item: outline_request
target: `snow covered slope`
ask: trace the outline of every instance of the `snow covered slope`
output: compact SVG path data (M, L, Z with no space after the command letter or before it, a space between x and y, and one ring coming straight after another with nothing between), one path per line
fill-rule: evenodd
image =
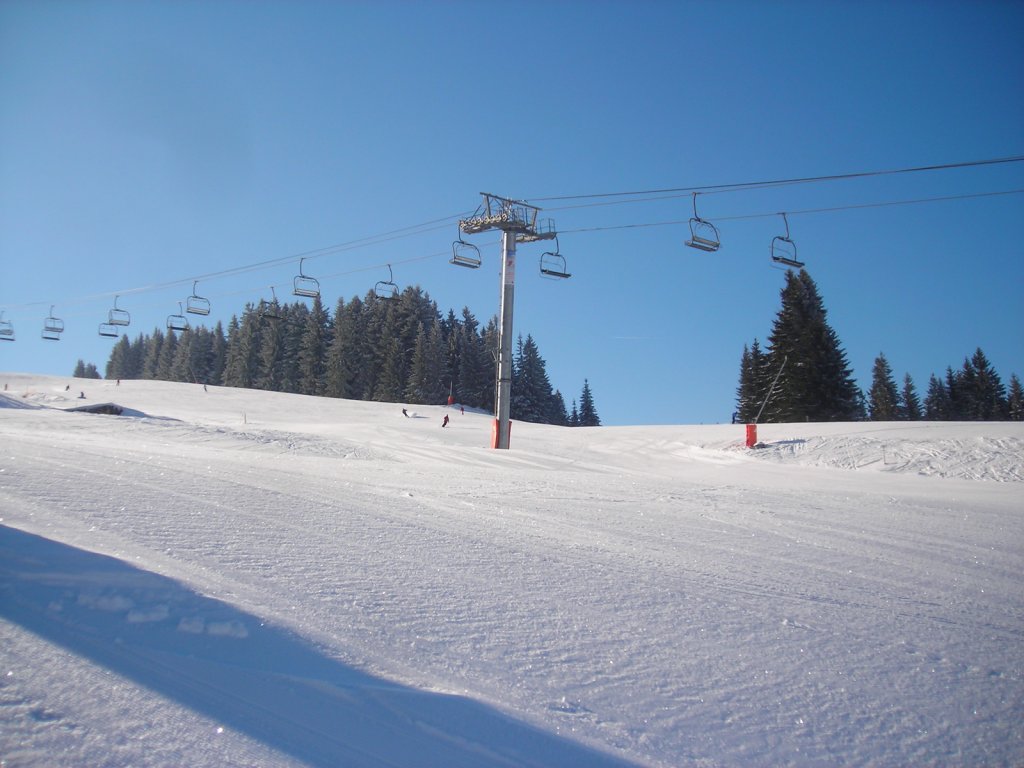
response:
M1024 764L1024 426L1016 424L762 424L759 451L742 448L742 426L669 426L571 429L515 423L510 451L490 451L490 416L441 408L356 402L158 382L105 382L0 373L0 584L0 765L13 766L691 765ZM114 402L122 416L66 412L80 405Z

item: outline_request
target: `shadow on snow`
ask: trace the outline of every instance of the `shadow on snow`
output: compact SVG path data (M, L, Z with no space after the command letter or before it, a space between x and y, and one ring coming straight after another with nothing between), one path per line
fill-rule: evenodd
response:
M434 765L438 766L543 765L624 766L628 763L514 720L489 707L463 697L411 688L371 676L331 658L293 632L262 623L258 617L196 592L178 582L124 562L0 525L0 617L241 733L314 766Z

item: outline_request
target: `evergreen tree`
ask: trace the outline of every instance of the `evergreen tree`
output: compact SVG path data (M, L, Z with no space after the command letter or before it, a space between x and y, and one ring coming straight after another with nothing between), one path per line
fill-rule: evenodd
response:
M1010 376L1009 392L1007 400L1007 418L1012 421L1024 421L1024 390L1022 390L1021 381L1015 373Z
M1002 420L1006 414L1006 392L998 374L989 362L981 349L977 348L975 353L970 360L965 360L963 368L963 383L962 394L965 405L965 418L972 420Z
M173 381L173 365L179 340L178 334L174 331L168 330L161 346L157 362L157 368L155 374L156 379L162 381Z
M581 394L578 418L578 425L582 427L596 426L600 426L601 422L596 410L592 394L590 389L588 380L585 378L583 389Z
M380 372L376 382L373 399L382 402L398 402L402 401L405 388L406 374L406 367L405 354L401 347L401 339L393 336L389 341L385 336L382 340L384 352L381 358L382 362Z
M335 314L334 333L328 350L327 367L327 385L326 392L329 396L348 399L361 399L367 387L363 351L366 344L366 309L363 303L358 297L354 297L348 304L339 299Z
M240 323L234 316L229 324L223 381L225 387L252 388L257 386L257 378L259 374L260 332L260 322L259 317L252 304L246 304Z
M191 328L187 333L183 333L175 345L174 354L170 366L167 380L181 382L193 382L192 349L197 337L201 332L202 328Z
M569 417L567 413L564 398L560 391L556 389L553 394L551 405L551 414L549 423L561 426L568 426L569 421Z
M572 408L567 420L567 426L574 427L580 426L580 416L576 400L574 399L572 404Z
M395 340L396 329L393 319L388 311L394 300L379 299L372 290L363 297L364 316L365 320L360 356L357 364L360 366L359 379L362 388L357 396L359 399L374 400L377 393L378 379L385 365L386 358L393 353L395 347L389 343Z
M520 335L517 341L517 350L513 360L512 394L510 406L511 418L522 421L537 423L561 423L564 419L564 404L560 415L556 411L553 391L546 372L546 363L540 355L536 344L531 335L527 335L525 342Z
M757 417L767 391L767 383L765 379L765 374L769 361L767 356L761 349L759 342L756 338L748 349L745 345L741 359L740 380L737 392L737 419L742 423L753 423Z
M327 354L330 341L330 319L317 294L313 301L313 306L305 322L300 344L298 364L299 374L299 392L310 395L320 395L324 393L326 386Z
M431 324L429 330L421 324L416 338L405 396L406 402L424 404L439 404L446 401L448 391L445 387L446 369L446 345L443 336L442 323L436 319Z
M426 375L424 383L424 392L429 402L438 403L447 402L447 396L451 392L452 384L451 375L445 364L445 350L447 346L443 326L439 319L435 318L430 326L427 340Z
M132 353L131 344L127 335L123 335L115 344L112 350L105 369L106 379L126 379L133 378Z
M859 390L852 376L846 357L837 336L826 320L826 311L815 284L806 271L801 269L798 274L786 271L786 284L781 293L782 305L769 336L770 358L769 372L772 378L781 372L775 391L764 412L763 421L835 421L856 419L859 413Z
M165 338L163 333L159 328L155 328L153 334L145 342L142 371L142 378L151 380L159 378L159 366L160 354Z
M218 321L211 335L211 339L208 363L206 373L206 378L200 381L205 384L209 383L218 384L222 382L226 359L227 344L222 323Z
M892 421L899 418L899 395L896 383L893 378L892 370L884 354L880 353L874 362L872 384L868 399L868 404L870 419L874 421Z
M282 341L281 376L276 391L298 393L302 391L301 358L302 343L310 313L309 307L302 301L282 305L281 337Z
M497 366L500 332L496 315L492 316L483 332L481 341L484 352L485 363L489 368L490 374L487 381L489 385L483 392L483 400L479 405L482 409L494 413L496 408L497 382Z
M79 359L75 367L73 374L74 378L100 379L101 377L95 364L91 363L87 364L81 359Z
M947 385L933 373L930 377L928 390L926 394L924 405L924 418L929 421L941 421L950 420L952 412L952 406Z
M901 395L901 418L906 420L915 421L922 419L922 407L914 384L910 374L906 373L904 379L904 383Z
M280 305L274 300L269 305L265 312L258 313L259 333L259 344L257 356L258 363L257 372L253 382L254 388L270 391L281 391L284 377L285 361L285 326Z
M130 373L125 378L140 379L144 377L144 367L146 352L147 339L144 333L139 333L137 337L131 343L129 359L130 359Z
M946 366L945 389L947 393L948 401L946 420L963 420L967 411L967 404L964 392L964 380L962 372L954 372L951 366Z
M477 320L466 306L462 312L462 319L456 332L457 347L459 364L456 385L459 395L460 402L477 407L487 407L489 393L493 390L494 380L493 362L486 350L484 340L479 333Z

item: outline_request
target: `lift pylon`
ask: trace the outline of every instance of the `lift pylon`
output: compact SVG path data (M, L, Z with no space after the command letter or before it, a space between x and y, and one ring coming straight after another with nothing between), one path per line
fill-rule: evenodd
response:
M538 223L537 217L540 209L524 202L482 192L482 203L474 215L459 222L459 229L465 234L475 234L496 229L502 231L502 268L501 272L502 290L501 296L495 418L491 448L508 449L510 440L510 415L512 364L512 342L516 244L556 238L553 222Z

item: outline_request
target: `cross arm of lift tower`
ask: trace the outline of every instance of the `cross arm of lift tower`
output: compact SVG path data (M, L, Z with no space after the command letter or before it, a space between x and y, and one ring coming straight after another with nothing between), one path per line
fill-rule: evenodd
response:
M557 234L552 219L538 224L539 208L524 202L482 192L482 203L474 215L459 222L459 229L466 234L476 234L491 230L502 230L502 252L500 324L497 370L495 416L492 432L492 449L508 449L510 441L510 414L512 367L512 337L516 244L555 239Z
M553 220L549 219L538 221L539 208L521 201L481 192L482 203L473 216L459 221L459 229L466 234L476 234L495 229L515 234L515 241L522 243L553 239L557 236Z

